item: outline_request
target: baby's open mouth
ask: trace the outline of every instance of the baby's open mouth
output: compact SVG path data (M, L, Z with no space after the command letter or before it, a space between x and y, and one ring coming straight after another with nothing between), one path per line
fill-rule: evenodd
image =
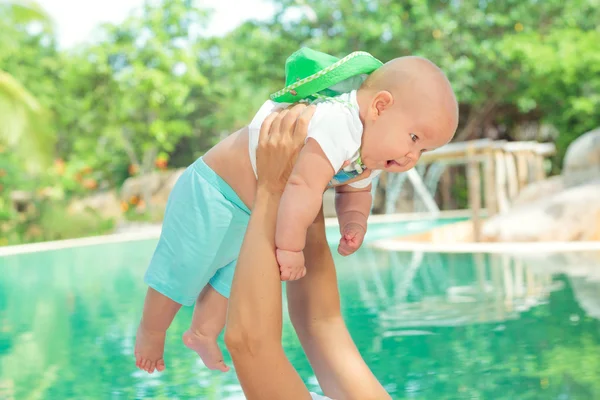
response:
M393 167L391 166L405 167L408 163L409 161L407 160L402 163L398 163L397 161L393 160L389 160L387 161L386 162L386 168Z

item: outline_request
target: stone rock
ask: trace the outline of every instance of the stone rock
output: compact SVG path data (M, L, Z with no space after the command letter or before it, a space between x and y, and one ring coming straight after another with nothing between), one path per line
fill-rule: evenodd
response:
M166 177L157 191L153 192L150 200L151 204L161 207L165 207L170 193L178 179L183 173L186 169L179 169L174 171Z
M600 179L589 183L569 188L558 193L541 198L536 201L522 204L514 207L505 213L492 217L485 222L482 228L482 238L486 241L515 241L519 242L536 241L575 241L600 240Z
M14 210L20 213L25 213L30 210L33 205L32 200L33 202L33 198L31 193L23 191L14 191L10 193L10 197L12 204Z
M527 186L519 194L513 203L513 208L504 214L493 217L484 224L482 233L485 240L492 241L586 240L600 240L600 180L600 127L582 135L570 145L565 156L562 174Z
M558 193L564 190L578 186L594 180L600 177L600 128L584 134L574 141L568 148L564 160L562 174L541 181L535 182L525 187L513 201L513 206L518 206L533 202L538 201Z
M521 191L513 201L513 207L517 207L521 205L533 202L557 194L566 188L565 180L563 176L558 175L528 185L521 190Z
M156 192L162 186L162 182L166 179L167 174L163 172L154 171L148 174L131 177L126 180L123 184L120 191L120 199L127 202L134 197L139 197L143 192L146 187L150 194Z
M556 194L564 190L585 184L596 179L600 176L600 172L593 170L581 171L566 174L553 176L543 180L531 183L521 190L521 191L513 201L512 206L518 206L540 200Z
M120 199L127 202L136 197L141 198L146 189L150 195L150 201L153 205L160 206L166 205L169 194L177 180L185 170L183 167L182 169L163 171L154 171L148 174L128 178L123 184L120 191Z
M76 214L85 212L88 210L92 210L106 218L119 218L122 213L119 200L115 190L97 193L87 197L73 200L69 205L68 212L72 214Z
M569 145L563 163L563 174L565 175L592 170L600 173L600 128L598 128L582 135Z
M30 192L23 191L17 190L19 191L13 191L10 193L10 197L13 202L29 202L33 200L33 194Z

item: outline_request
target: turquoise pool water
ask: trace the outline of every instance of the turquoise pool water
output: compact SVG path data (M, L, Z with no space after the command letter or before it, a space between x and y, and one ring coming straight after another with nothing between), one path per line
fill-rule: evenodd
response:
M336 257L345 319L359 348L371 368L395 399L600 399L600 255L594 254L524 260L498 255L394 253L365 248L351 258ZM177 317L166 340L166 373L149 376L136 370L132 356L135 331L145 291L141 278L156 241L147 241L93 246L0 258L0 399L243 399L235 374L212 373L204 368L195 354L185 348L179 338L188 326L192 310L186 307ZM315 379L290 326L286 320L283 339L287 353L309 387L318 390ZM331 241L336 243L335 232L331 230Z

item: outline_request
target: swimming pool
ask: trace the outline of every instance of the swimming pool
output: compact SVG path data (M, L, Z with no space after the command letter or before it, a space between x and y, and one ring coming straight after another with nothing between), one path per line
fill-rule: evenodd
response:
M350 258L334 257L338 268L343 313L353 338L371 368L395 399L600 399L600 299L600 255L592 254L570 274L566 260L522 260L502 255L389 252L366 247ZM243 398L234 374L214 373L205 369L196 355L182 345L180 338L190 322L192 308L183 308L173 324L166 341L167 372L149 376L136 370L132 356L135 332L145 290L141 277L157 241L147 240L15 255L0 258L0 399L238 399ZM286 352L311 390L319 389L290 325L286 319L283 338ZM332 243L338 242L333 228L329 228Z

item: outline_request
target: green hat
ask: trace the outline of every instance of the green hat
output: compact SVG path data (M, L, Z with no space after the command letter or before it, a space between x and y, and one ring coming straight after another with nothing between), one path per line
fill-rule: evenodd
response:
M286 71L286 87L270 95L272 101L293 103L311 96L352 77L363 74L369 74L384 64L366 52L358 51L350 54L341 59L309 48L302 48L290 56L286 61L285 67Z

